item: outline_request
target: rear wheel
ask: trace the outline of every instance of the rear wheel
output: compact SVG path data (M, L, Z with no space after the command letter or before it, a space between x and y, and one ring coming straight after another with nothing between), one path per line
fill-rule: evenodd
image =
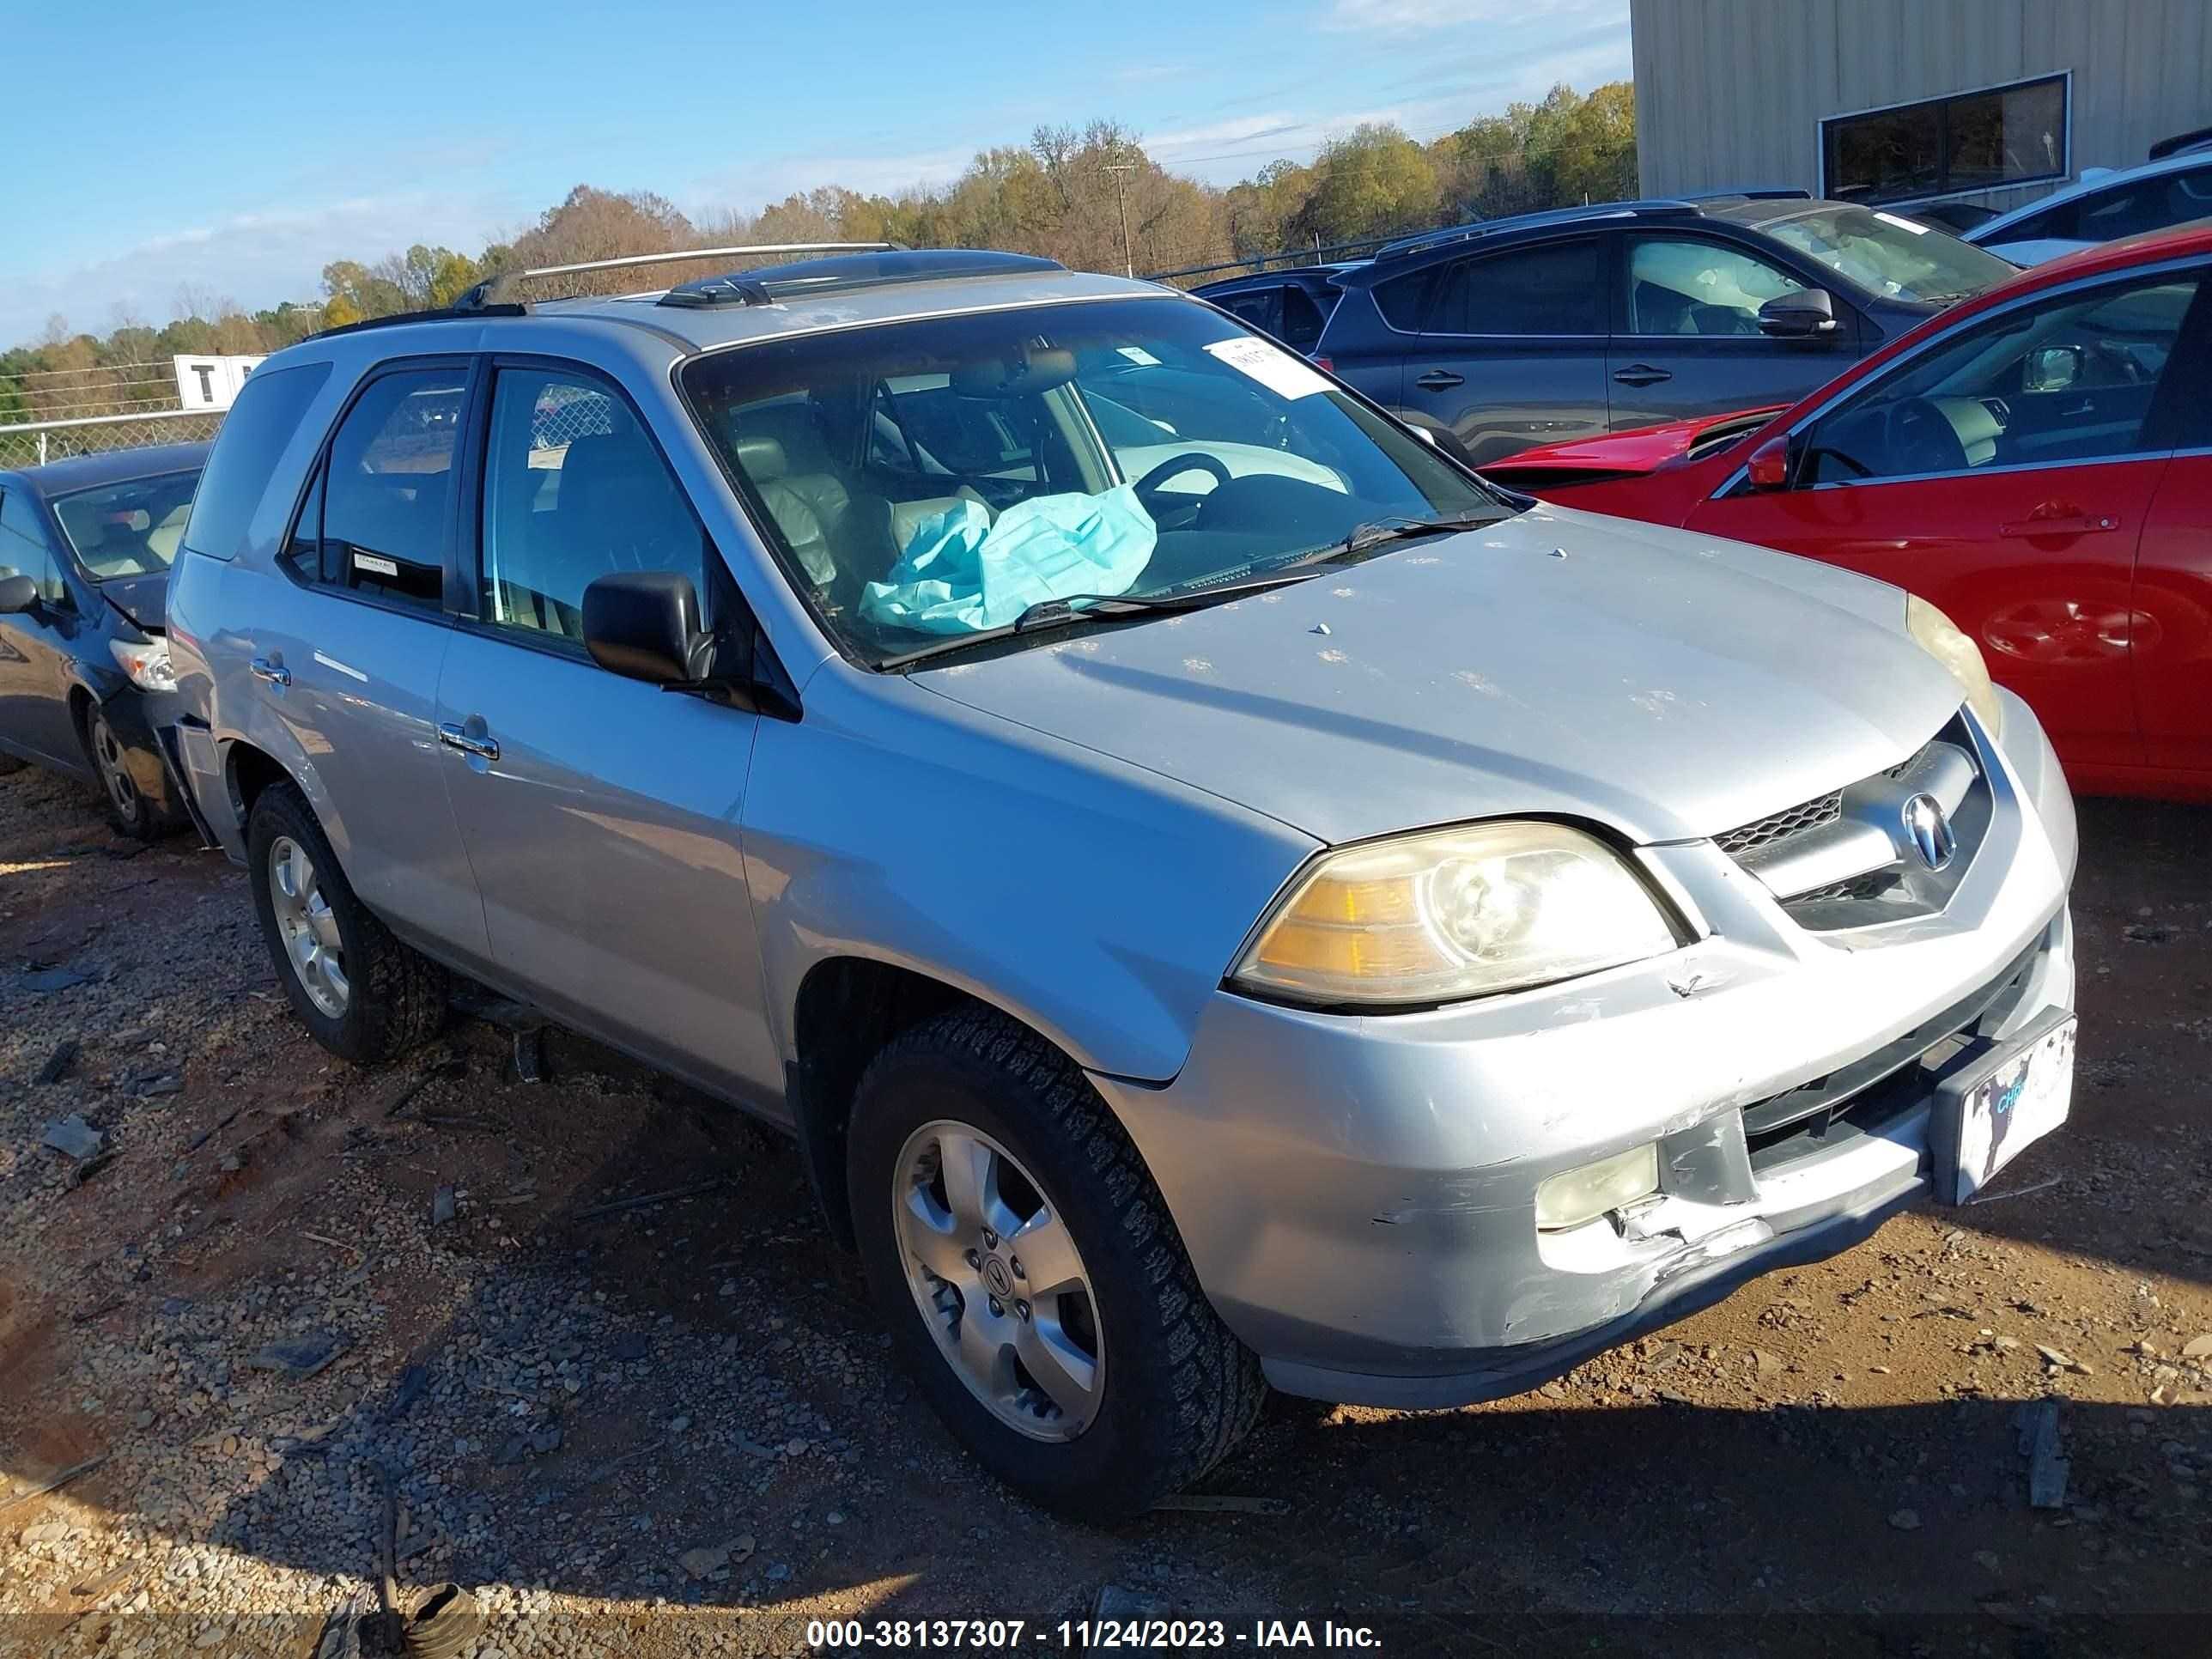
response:
M289 1000L319 1043L339 1057L366 1066L393 1058L434 1036L445 1018L447 986L444 970L398 939L356 897L306 799L294 784L272 783L256 798L248 820L248 854L257 909Z
M853 1212L872 1292L919 1385L958 1437L994 1474L1035 1502L1086 1519L1120 1519L1201 1476L1250 1428L1266 1393L1256 1361L1214 1315L1138 1152L1075 1064L1036 1034L995 1012L963 1009L928 1020L898 1038L869 1066L854 1101L848 1167Z

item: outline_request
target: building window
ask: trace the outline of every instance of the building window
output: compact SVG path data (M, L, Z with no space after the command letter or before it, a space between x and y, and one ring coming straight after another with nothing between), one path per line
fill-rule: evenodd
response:
M2069 170L2069 77L2062 75L1825 120L1821 123L1824 196L1869 204L1910 200L2063 178Z

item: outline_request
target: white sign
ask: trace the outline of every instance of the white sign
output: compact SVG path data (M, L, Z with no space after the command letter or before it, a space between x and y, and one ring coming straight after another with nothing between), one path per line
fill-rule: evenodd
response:
M1208 343L1203 349L1209 354L1286 398L1294 399L1330 390L1330 384L1303 360L1261 339L1249 337Z
M173 366L178 386L180 409L199 411L228 410L251 371L264 359L260 356L173 356Z

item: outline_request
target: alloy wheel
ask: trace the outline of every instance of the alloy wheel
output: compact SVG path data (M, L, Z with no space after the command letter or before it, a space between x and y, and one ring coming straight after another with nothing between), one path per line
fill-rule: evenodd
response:
M286 956L303 990L318 1010L332 1019L343 1018L349 1000L350 988L337 918L319 885L318 872L307 850L289 836L279 836L270 845L268 878L275 920Z
M103 714L95 711L91 717L91 747L100 777L121 823L136 825L145 805L130 773L125 751Z
M1090 1279L1062 1214L1035 1178L1006 1147L978 1129L949 1120L927 1123L909 1136L894 1168L891 1198L896 1232L909 1288L944 1358L970 1391L1000 1421L1030 1438L1051 1442L1072 1441L1090 1425L1103 1401L1105 1356L1097 1306Z

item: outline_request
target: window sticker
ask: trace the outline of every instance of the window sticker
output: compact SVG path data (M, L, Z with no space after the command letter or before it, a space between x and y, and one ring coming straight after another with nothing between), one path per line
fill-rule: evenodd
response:
M1208 354L1286 398L1299 398L1331 389L1329 382L1302 360L1262 340L1249 337L1212 343L1203 348Z
M1133 364L1145 367L1159 366L1161 360L1141 347L1129 345L1117 348L1118 354Z

